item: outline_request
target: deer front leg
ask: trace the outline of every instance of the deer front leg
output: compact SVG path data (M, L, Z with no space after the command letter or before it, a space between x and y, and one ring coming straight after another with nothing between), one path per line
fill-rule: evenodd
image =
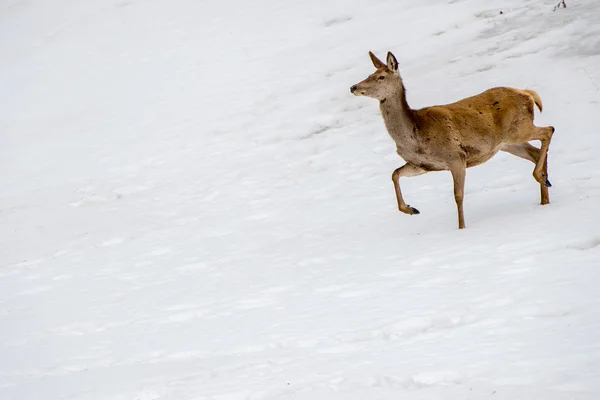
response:
M454 195L457 207L458 215L458 229L464 229L465 227L463 207L464 189L466 171L466 167L463 163L463 165L457 165L452 167L451 171L454 183Z
M418 176L427 173L428 171L408 163L403 166L393 171L392 178L393 182L399 210L404 213L412 215L418 214L420 213L417 209L406 204L402 196L402 195L399 183L399 178L403 176L409 177Z

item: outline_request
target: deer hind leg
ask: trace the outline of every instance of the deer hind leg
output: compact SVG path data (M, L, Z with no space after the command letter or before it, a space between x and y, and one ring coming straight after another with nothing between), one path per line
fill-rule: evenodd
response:
M417 209L406 204L402 196L402 195L399 183L399 178L403 176L410 177L422 175L429 172L423 169L407 163L403 166L393 171L392 178L393 182L399 210L404 213L412 215L418 214L420 213Z
M503 144L500 150L507 152L516 156L530 161L537 165L541 152L539 149L526 142L527 143L515 144ZM541 197L540 204L544 205L549 203L549 196L548 187L552 185L545 185L551 183L547 180L549 179L547 168L548 155L546 154L542 173L545 175L546 179L545 183L540 183L540 191Z
M549 187L552 186L548 179L547 170L547 155L551 140L552 137L555 130L551 125L547 127L541 128L536 127L533 135L528 140L540 140L541 144L540 152L533 173L534 178L542 185Z

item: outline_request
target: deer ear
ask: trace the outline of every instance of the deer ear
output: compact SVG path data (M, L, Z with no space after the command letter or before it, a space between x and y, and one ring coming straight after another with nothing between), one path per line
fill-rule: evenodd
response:
M399 71L398 70L398 62L395 57L391 52L388 52L387 57L387 67L390 71L395 72Z
M375 68L379 69L380 68L386 67L386 65L380 60L370 51L369 50L369 55L373 64L374 64Z

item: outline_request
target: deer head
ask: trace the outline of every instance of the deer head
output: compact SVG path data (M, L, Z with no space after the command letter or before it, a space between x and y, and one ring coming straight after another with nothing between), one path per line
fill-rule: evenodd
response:
M370 75L364 80L354 85L350 89L351 93L357 96L365 96L377 99L381 101L385 99L402 88L402 80L398 71L398 63L394 55L389 51L387 55L387 65L380 60L371 52L368 53L376 69L376 71Z

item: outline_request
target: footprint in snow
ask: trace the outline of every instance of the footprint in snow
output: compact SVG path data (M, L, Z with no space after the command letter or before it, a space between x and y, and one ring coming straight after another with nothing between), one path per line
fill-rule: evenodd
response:
M566 248L584 251L596 248L600 246L600 237L596 237L588 239L587 239L567 245Z

